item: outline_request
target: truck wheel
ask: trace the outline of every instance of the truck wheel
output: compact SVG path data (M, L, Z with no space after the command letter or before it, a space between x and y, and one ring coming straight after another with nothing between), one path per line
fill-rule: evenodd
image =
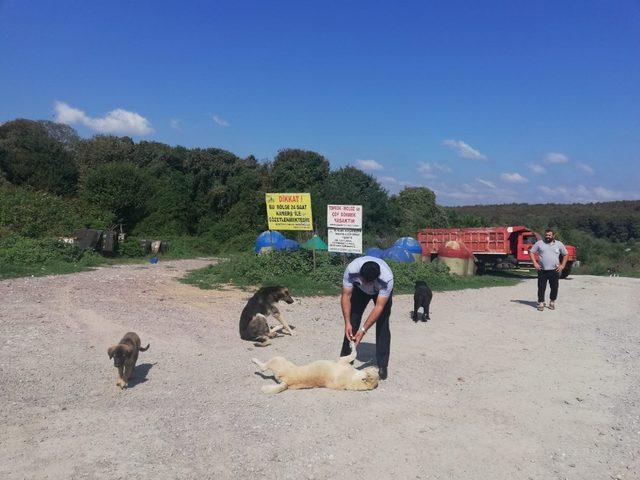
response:
M567 278L570 275L572 267L572 262L568 262L566 266L562 271L560 275L560 278L563 279Z

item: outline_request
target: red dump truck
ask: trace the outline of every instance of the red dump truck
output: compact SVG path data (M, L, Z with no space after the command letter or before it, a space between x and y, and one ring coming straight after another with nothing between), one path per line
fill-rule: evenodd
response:
M422 248L422 255L435 258L440 246L451 240L462 241L474 253L479 273L481 273L486 269L508 269L520 267L530 268L533 266L529 255L529 250L541 236L524 226L504 227L422 229L417 234L417 238ZM560 277L565 278L570 274L573 263L576 259L576 247L566 245L568 256L567 264Z

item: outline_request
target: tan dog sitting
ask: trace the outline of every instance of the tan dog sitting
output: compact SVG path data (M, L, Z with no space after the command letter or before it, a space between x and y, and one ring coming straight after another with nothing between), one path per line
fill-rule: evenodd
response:
M357 354L354 343L351 342L351 355L342 357L336 361L320 360L304 366L297 366L283 357L273 357L264 364L255 358L251 360L259 367L260 371L270 370L274 372L276 379L280 384L262 387L262 391L266 393L279 393L287 389L301 389L322 387L339 390L372 390L378 385L379 379L378 369L374 367L358 370L351 365Z
M114 360L114 365L118 370L118 378L116 385L123 389L127 387L128 382L132 375L138 358L138 352L148 350L150 343L144 348L140 347L141 343L139 336L133 332L127 332L119 343L108 348L108 352L109 358Z

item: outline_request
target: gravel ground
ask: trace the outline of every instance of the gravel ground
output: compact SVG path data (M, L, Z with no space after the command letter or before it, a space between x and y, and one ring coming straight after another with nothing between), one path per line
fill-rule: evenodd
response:
M322 389L284 392L273 396L262 394L259 387L269 382L256 374L251 356L264 360L279 353L298 363L337 358L343 330L338 298L302 298L280 309L297 328L295 336L278 338L270 348L257 348L239 339L237 324L248 293L235 290L202 291L175 281L187 270L207 265L208 260L166 261L155 265L123 265L70 275L0 281L0 477L7 479L131 478L144 479L375 479L640 479L640 279L575 276L561 283L557 311L534 309L535 280L526 280L515 286L434 294L431 323L415 324L408 319L413 299L404 294L395 297L391 322L392 344L389 378L372 392L339 392ZM128 330L136 331L151 350L141 354L132 387L121 392L115 385L116 373L105 351ZM374 355L372 331L361 347L357 366L371 361Z

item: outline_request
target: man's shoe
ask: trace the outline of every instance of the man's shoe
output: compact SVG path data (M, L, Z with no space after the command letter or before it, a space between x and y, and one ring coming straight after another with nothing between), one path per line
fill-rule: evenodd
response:
M388 373L387 371L387 367L380 367L379 370L379 377L382 381L383 380L387 379Z

